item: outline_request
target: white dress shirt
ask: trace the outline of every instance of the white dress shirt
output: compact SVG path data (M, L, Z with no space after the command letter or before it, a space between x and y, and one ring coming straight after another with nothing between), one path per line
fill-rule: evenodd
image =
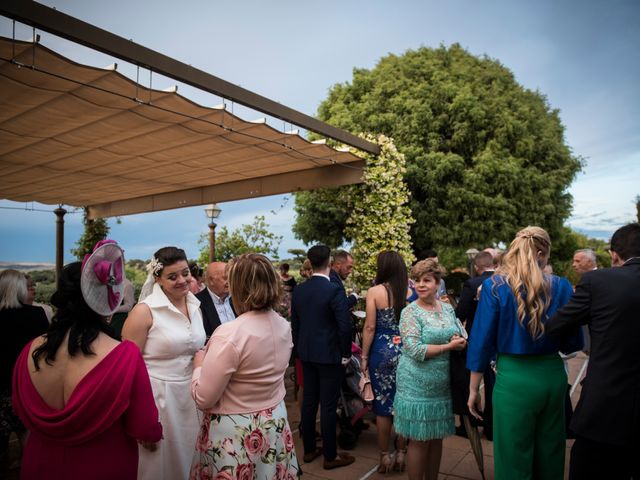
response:
M211 297L219 317L221 324L234 320L236 318L234 313L231 307L230 301L230 297L228 294L223 300L219 297L208 288L207 289Z

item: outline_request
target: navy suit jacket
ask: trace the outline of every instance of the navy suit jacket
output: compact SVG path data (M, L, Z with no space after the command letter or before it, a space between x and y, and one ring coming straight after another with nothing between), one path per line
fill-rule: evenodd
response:
M351 357L352 326L346 297L344 291L324 277L318 276L313 276L293 289L291 321L294 343L298 356L302 361L323 364L340 364L343 357Z
M331 282L337 285L345 296L347 301L348 308L351 309L354 307L357 302L357 298L353 295L347 296L345 288L342 280L339 275L335 270L331 269L329 277Z
M220 319L210 294L207 287L206 288L194 295L201 301L200 306L203 317L203 323L207 338L210 337L217 327L221 325ZM237 317L231 298L230 301L230 305L233 312Z
M490 277L494 272L493 270L483 272L481 275L471 278L465 281L462 288L459 301L455 312L457 317L463 322L467 322L465 326L467 332L471 332L471 329L478 304L476 298L478 289L484 280Z
M560 308L545 326L545 332L548 337L560 336L582 325L588 325L591 338L591 347L587 374L582 385L581 395L571 421L571 429L578 435L598 442L629 447L640 447L640 327L640 258L635 258L620 267L597 270L585 273L576 287L575 293L564 307Z

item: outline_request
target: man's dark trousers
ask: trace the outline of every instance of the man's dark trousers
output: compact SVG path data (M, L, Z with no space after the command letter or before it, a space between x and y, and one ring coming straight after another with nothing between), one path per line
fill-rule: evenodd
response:
M301 423L304 427L302 432L304 452L311 453L316 450L315 427L314 429L319 402L322 406L321 415L321 434L323 441L323 454L325 459L332 460L336 458L337 452L336 439L337 411L337 404L344 375L344 369L343 365L327 364L322 364L311 362L303 362L304 392Z
M588 439L584 437L577 436L571 451L571 466L569 480L588 480L595 479L619 480L640 479L640 460L638 460L638 451L632 447L627 447L606 444Z

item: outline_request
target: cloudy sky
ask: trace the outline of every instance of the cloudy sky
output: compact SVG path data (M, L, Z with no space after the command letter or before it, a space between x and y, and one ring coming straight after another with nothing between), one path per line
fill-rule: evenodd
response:
M474 54L494 58L513 71L518 81L527 88L536 89L546 95L552 107L560 109L569 147L584 160L586 166L569 189L574 198L574 212L568 223L574 228L606 240L615 229L635 218L635 198L640 192L640 54L640 1L588 0L519 2L509 1L370 1L359 0L312 2L274 1L135 1L81 2L69 0L48 0L43 3L313 116L332 85L351 80L352 68L373 68L382 56L424 46L435 47L457 42ZM112 234L125 248L128 258L149 258L156 249L169 244L181 246L193 257L197 256L199 236L207 230L207 220L201 207L123 217L120 225L111 220ZM52 206L0 201L0 261L54 262L55 224L53 213L23 210L29 208L52 210ZM223 211L218 224L232 229L263 214L273 231L284 237L280 256L286 256L286 249L304 247L291 233L294 200L287 195L220 204ZM39 31L42 44L76 61L102 67L117 62L120 72L135 79L135 67ZM72 260L69 250L82 232L80 213L67 215L65 246L67 260ZM206 106L221 104L221 99L181 85L178 92ZM12 36L12 21L0 16L0 35ZM235 106L235 113L248 120L264 116ZM15 36L20 39L31 38L32 30L18 25ZM154 77L153 88L164 88L176 82ZM272 126L282 128L282 121L273 121Z

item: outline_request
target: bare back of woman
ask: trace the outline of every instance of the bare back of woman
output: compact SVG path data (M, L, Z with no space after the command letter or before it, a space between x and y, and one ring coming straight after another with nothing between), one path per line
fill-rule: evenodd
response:
M94 368L120 343L104 333L100 333L90 346L95 355L86 355L81 352L72 357L68 354L68 335L57 350L55 358L51 365L44 361L39 362L39 370L36 370L32 356L33 351L44 343L44 337L39 337L34 340L30 348L28 363L29 367L29 374L35 388L45 403L52 408L60 410L64 408L76 387L89 372Z

